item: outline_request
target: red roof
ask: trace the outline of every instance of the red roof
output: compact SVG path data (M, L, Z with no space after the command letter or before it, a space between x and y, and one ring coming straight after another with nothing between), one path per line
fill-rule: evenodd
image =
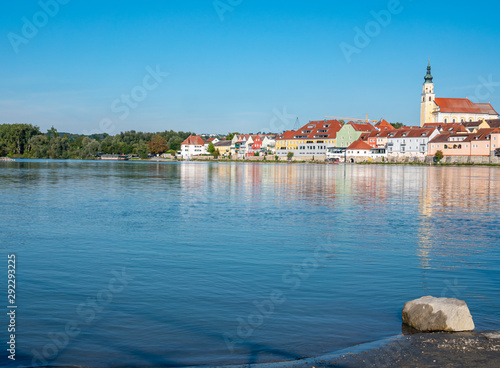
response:
M395 128L389 123L385 120L383 118L380 122L375 125L375 127L381 130L394 130Z
M346 124L353 126L354 130L362 132L370 132L376 130L376 129L372 124L368 123L358 123L350 122Z
M481 114L498 115L490 103L472 103L469 99L449 98L436 98L435 100L436 104L440 107L440 112L447 113L458 113Z
M388 137L391 138L407 138L405 137L413 138L426 137L430 137L437 128L433 127L429 127L431 128L401 128L396 130L390 131Z
M306 139L309 140L320 140L335 139L339 130L342 128L342 124L336 120L323 120L321 121L312 121L305 125L301 128L296 131L288 131L279 136L276 140Z
M360 140L358 140L354 142L346 149L349 150L371 150L373 147L367 144L367 143Z
M197 146L195 145L201 146L205 144L205 143L201 137L197 136L189 136L182 144L182 145Z
M496 128L490 129L492 128L488 129L482 129L478 130L478 132L473 134L469 134L467 139L464 140L464 142L468 142L490 140L490 135L494 133L500 133L500 129Z

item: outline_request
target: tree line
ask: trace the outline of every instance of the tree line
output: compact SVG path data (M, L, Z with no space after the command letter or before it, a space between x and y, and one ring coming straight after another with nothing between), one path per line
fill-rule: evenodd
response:
M7 156L30 158L75 159L90 159L102 154L137 155L144 159L150 154L174 153L180 150L182 142L193 133L187 132L176 132L172 130L154 133L148 133L132 131L123 132L113 136L106 134L81 135L68 133L60 133L53 127L45 133L41 132L39 127L31 124L0 124L0 157Z

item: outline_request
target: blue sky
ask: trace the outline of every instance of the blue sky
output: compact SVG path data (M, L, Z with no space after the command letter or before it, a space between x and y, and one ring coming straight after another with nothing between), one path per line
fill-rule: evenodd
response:
M497 2L477 0L474 4L452 1L405 0L344 2L324 1L219 0L133 1L55 0L23 1L7 0L0 5L0 123L32 123L46 130L53 124L59 131L82 133L106 131L114 134L125 130L150 131L177 130L211 133L273 131L293 128L297 116L302 124L329 116L365 117L417 125L419 121L419 101L428 58L432 61L437 97L469 97L481 102L490 102L500 111L499 29L492 18L500 9ZM371 34L363 40L355 40L356 28ZM347 59L340 45L357 47Z

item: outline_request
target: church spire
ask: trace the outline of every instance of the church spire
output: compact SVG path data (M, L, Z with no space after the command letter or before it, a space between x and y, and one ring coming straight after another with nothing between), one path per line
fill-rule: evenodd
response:
M431 68L430 59L429 62L427 69L427 75L425 77L425 82L426 84L433 83L433 77L431 73Z

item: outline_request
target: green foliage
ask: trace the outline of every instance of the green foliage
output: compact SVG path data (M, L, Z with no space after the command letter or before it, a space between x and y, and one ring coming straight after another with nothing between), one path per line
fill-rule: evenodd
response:
M220 152L217 148L217 150L215 150L212 154L215 159L218 159L220 156Z
M210 141L208 148L208 152L211 154L213 154L216 150L214 144L211 142Z
M226 140L231 140L235 137L233 136L240 135L240 133L236 132L234 133L230 133L226 136Z
M40 132L39 127L28 124L1 124L0 129L0 156L15 155L31 158L78 158L87 159L95 157L98 153L111 154L136 154L146 159L150 152L160 154L165 152L169 149L173 151L173 155L180 150L182 142L193 133L168 131L156 133L146 133L133 131L123 132L114 136L110 136L106 133L94 134L88 136L68 133L60 133L52 126L45 135Z
M255 152L254 156L257 157L261 156L260 155L260 153L259 152Z
M287 156L288 160L291 160L293 158L294 154L293 152L288 152Z
M30 149L29 144L30 139L35 136L41 134L38 126L34 126L30 124L2 124L0 127L0 146L3 152L9 154L22 155Z
M439 150L435 153L434 158L435 162L439 162L443 159L444 155L442 151L440 150Z
M398 123L394 123L390 124L396 129L399 129L406 126L404 123L396 122Z
M277 155L275 155L275 161L278 161L279 160L279 156Z
M168 144L165 138L159 135L154 135L149 142L147 142L148 147L150 152L154 154L161 154L165 153L168 149Z

